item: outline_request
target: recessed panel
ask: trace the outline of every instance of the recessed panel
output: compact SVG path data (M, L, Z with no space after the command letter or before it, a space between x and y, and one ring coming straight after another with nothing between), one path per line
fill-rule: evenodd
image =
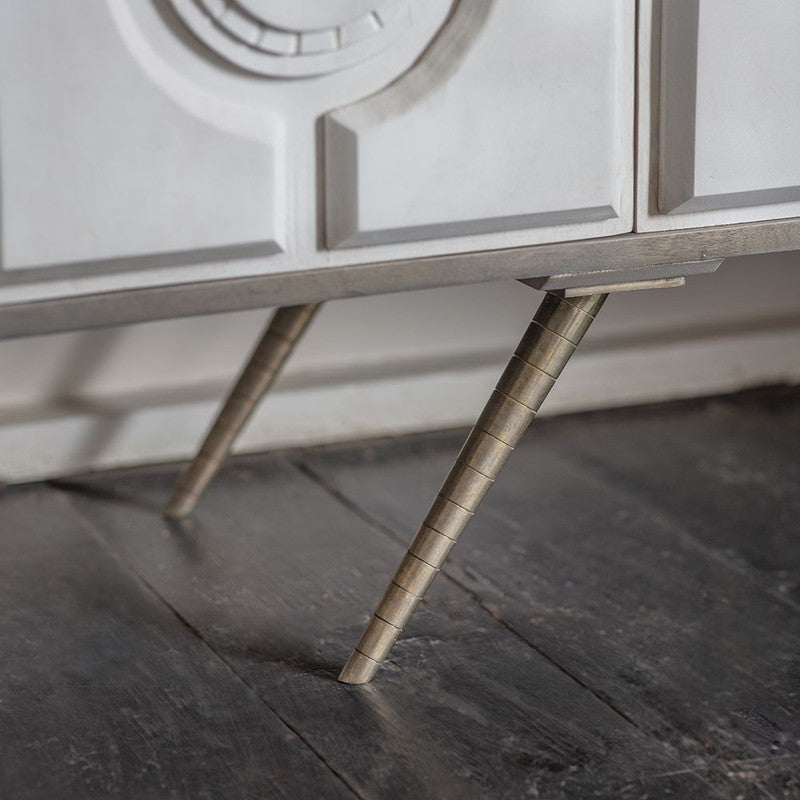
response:
M800 5L794 0L692 0L649 2L642 4L640 47L641 54L639 120L641 199L637 229L646 230L732 223L800 215Z
M91 269L96 262L102 270L165 266L271 254L280 251L280 208L276 193L276 153L264 124L262 142L236 132L229 117L211 103L197 116L177 103L141 69L122 40L106 5L89 0L72 0L68 3L4 3L0 33L0 189L2 193L2 270L44 267Z
M533 2L460 3L446 28L412 71L384 91L327 116L325 131L327 244L333 247L363 246L532 229L551 230L555 241L560 226L595 223L593 234L620 226L631 191L632 159L628 134L633 119L627 100L632 81L632 4L607 0L579 5L550 0Z

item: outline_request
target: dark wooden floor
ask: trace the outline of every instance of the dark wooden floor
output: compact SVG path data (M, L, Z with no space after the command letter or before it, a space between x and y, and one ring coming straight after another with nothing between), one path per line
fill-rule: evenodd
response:
M343 686L334 679L460 444L464 432L233 460L205 497L192 523L168 526L157 514L175 476L175 468L151 468L2 490L0 503L0 798L459 798L800 798L800 391L773 390L707 401L540 421L519 448L373 685Z

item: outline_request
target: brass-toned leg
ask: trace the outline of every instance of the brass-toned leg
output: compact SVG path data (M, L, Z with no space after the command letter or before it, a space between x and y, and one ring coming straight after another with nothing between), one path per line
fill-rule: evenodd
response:
M339 677L339 681L355 684L370 682L483 498L491 486L607 297L602 294L565 299L548 294L540 306L472 431L469 435L413 542Z
M200 496L222 464L239 432L275 378L297 342L307 328L319 307L319 303L280 308L276 311L261 339L226 400L222 409L194 459L179 478L163 513L167 518L178 519L188 516L194 508Z

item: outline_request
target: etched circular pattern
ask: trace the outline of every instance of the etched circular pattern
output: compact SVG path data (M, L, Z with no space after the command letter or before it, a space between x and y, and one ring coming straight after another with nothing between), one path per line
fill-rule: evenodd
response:
M366 60L380 51L409 24L408 0L169 0L179 16L194 35L221 57L248 71L275 77L302 77L330 73Z

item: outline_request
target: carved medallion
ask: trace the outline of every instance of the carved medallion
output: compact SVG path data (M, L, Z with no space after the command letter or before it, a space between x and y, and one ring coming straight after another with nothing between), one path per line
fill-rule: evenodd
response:
M169 0L181 19L198 39L224 59L250 72L272 77L303 77L331 73L367 60L381 50L409 25L408 0L267 0Z

